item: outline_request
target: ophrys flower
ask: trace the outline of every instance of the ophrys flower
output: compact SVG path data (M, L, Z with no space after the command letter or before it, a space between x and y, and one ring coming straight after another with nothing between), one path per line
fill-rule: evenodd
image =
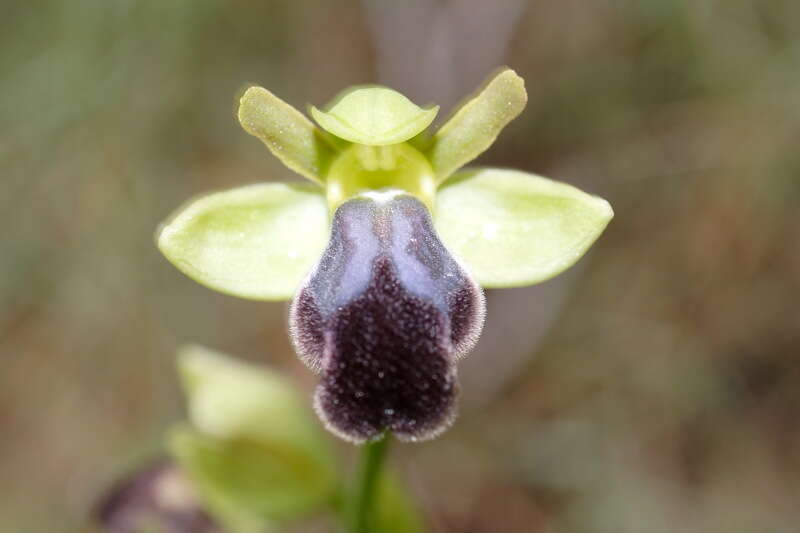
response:
M519 171L483 168L455 172L490 146L504 126L521 112L527 99L522 79L507 68L491 79L433 135L425 134L439 108L421 108L390 88L359 86L342 93L325 111L312 107L311 113L322 129L264 88L250 87L240 100L239 119L245 130L261 139L278 159L315 184L262 183L216 193L192 201L163 226L157 239L160 250L183 272L208 287L245 298L268 300L294 299L289 321L293 340L303 360L322 376L316 395L317 410L331 431L355 442L376 439L388 430L405 440L428 439L445 429L453 417L457 387L455 361L476 341L483 323L484 301L480 287L513 287L545 281L575 263L600 234L614 214L607 202L568 185Z

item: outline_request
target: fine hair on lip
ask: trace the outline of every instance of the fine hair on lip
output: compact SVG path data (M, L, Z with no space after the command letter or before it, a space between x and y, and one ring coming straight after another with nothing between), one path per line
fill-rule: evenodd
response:
M482 292L440 242L426 207L414 197L389 191L374 199L367 194L342 204L334 215L331 239L324 254L295 297L290 314L291 335L298 352L306 364L322 374L315 396L315 407L329 429L341 437L356 442L371 441L389 430L402 440L424 440L440 434L454 420L458 390L455 360L471 348L482 329L485 304Z

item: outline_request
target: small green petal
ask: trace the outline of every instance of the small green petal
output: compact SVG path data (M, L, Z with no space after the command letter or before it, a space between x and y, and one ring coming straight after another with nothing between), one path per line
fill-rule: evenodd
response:
M327 206L321 190L315 186L278 183L264 183L246 186L207 195L191 201L168 220L160 229L157 239L158 248L181 271L201 284L224 293L255 300L285 300L292 297L297 286L319 258L326 244L329 232Z
M435 118L439 108L436 106L424 109L417 106L403 95L389 88L374 86L362 86L349 89L338 96L326 111L311 106L311 115L322 128L336 136L358 144L379 146L401 143L415 136L427 128Z
M441 129L435 135L427 153L436 174L440 184L459 168L474 159L488 148L496 139L503 128L523 110L527 102L524 80L512 70L506 68L487 82L478 92L462 105Z
M612 208L605 200L585 193L569 185L520 171L496 169L479 169L459 173L438 192L436 226L440 236L450 251L461 260L481 285L488 288L523 286L547 280L573 265L599 236L613 216Z
M249 88L240 99L238 118L243 128L249 133L259 138L269 149L277 157L290 169L311 180L320 183L324 182L324 173L335 152L332 146L326 142L321 131L303 114L262 87L253 86Z

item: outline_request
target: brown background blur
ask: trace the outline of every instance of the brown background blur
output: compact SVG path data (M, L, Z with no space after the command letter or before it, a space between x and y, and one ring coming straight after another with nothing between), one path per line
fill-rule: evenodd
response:
M219 295L188 280L162 258L151 241L155 226L175 208L196 193L261 180L295 179L258 141L242 132L234 119L235 97L248 82L266 86L294 105L323 104L344 86L372 81L391 85L421 104L436 101L448 109L500 64L508 64L526 79L530 104L480 162L523 169L572 183L611 200L617 216L588 256L568 274L538 287L490 293L487 329L476 352L462 365L462 413L454 428L435 442L395 448L396 459L436 532L778 532L797 532L800 524L800 35L800 3L795 0L671 0L412 1L14 0L3 3L0 31L0 526L2 532L86 531L87 508L114 477L159 453L163 430L184 414L173 368L175 347L189 340L282 368L310 391L315 380L292 355L285 331L286 305L254 303Z

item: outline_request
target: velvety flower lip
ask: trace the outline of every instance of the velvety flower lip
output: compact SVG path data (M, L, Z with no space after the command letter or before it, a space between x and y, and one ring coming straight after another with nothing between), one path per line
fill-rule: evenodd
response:
M292 300L291 337L302 360L322 376L314 399L320 416L331 431L354 442L368 441L390 431L406 441L430 438L446 428L454 416L457 388L455 360L470 350L481 330L484 306L480 288L510 288L543 282L570 267L584 255L614 216L607 201L566 184L523 171L494 168L462 168L493 144L504 127L522 111L528 99L523 80L512 69L500 68L433 133L426 132L439 107L419 107L401 94L386 87L360 86L344 90L328 107L310 109L320 128L302 113L262 87L249 87L241 97L238 118L243 128L263 142L279 160L314 184L264 183L242 186L194 199L162 225L157 236L158 247L177 268L195 280L215 290L254 300Z
M387 192L352 199L338 208L333 218L331 240L320 261L297 294L290 313L290 324L297 351L309 366L323 374L314 398L318 412L332 432L357 443L378 438L387 430L404 440L424 440L438 435L452 422L458 390L455 359L473 345L482 327L485 305L482 291L442 245L425 205L410 195Z

